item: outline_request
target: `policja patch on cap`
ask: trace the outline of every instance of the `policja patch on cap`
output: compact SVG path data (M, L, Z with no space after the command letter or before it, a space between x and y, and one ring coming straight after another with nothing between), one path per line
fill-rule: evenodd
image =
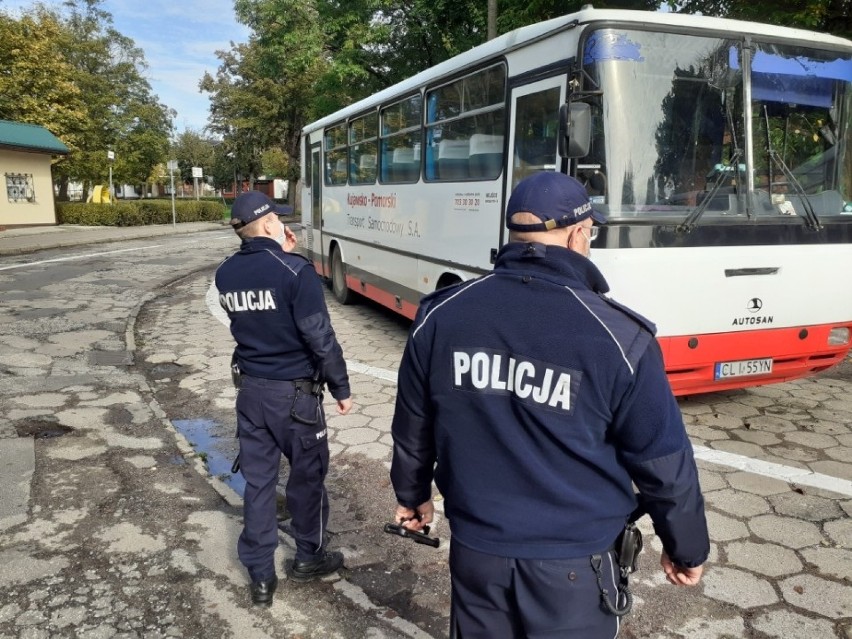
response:
M239 195L235 200L231 209L231 219L230 223L234 229L238 229L272 212L278 215L286 215L292 213L292 208L287 206L278 205L263 193L258 191L247 191Z
M542 171L524 179L516 187L510 196L506 211L506 225L508 229L522 232L543 231L574 225L590 217L599 224L606 224L605 215L593 208L584 186L576 179L562 173L550 171ZM540 219L542 223L524 224L515 223L510 220L513 215L521 212L527 212Z

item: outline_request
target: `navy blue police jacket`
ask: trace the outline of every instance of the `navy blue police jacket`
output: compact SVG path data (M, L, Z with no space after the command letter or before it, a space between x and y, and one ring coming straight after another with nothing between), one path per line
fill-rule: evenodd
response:
M220 303L230 319L230 330L237 344L235 351L241 372L251 376L276 380L310 379L317 370L335 399L347 399L350 395L349 380L342 351L332 327L323 295L322 283L310 262L300 255L285 252L277 241L267 237L254 237L243 240L239 251L224 261L216 271L215 280Z
M702 494L691 445L669 385L651 323L603 295L609 290L602 275L589 259L564 247L510 242L500 250L492 273L424 297L412 326L399 371L397 400L392 426L394 445L391 479L399 504L412 508L430 499L432 478L442 494L454 541L481 552L513 558L546 559L579 557L609 549L637 505L634 483L671 560L690 568L704 563L710 550Z

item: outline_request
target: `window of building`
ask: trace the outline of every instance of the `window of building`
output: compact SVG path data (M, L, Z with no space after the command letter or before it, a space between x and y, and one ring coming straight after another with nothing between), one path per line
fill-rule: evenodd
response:
M5 173L6 180L7 196L9 202L35 202L35 197L33 183L33 174L25 174Z

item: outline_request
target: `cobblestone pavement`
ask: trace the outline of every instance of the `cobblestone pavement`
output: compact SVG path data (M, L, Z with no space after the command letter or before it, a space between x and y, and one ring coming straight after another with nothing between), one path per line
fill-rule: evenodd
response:
M368 304L342 307L329 298L332 320L349 362L356 408L350 416L330 416L332 541L347 557L339 580L299 587L284 582L271 610L255 611L248 606L244 574L233 551L240 524L239 501L227 482L234 479L211 466L214 456L230 459L235 451L233 400L227 365L233 345L228 330L208 309L209 287L215 262L234 248L210 232L184 252L147 250L144 271L138 262L120 257L54 270L0 271L5 331L0 336L0 434L4 466L13 468L30 453L36 461L29 494L22 477L18 499L29 499L28 511L0 510L0 637L335 637L348 638L445 637L450 606L445 544L435 550L380 533L394 504L387 476L396 370L409 323ZM625 619L621 636L632 638L852 638L852 361L815 379L691 398L680 401L698 457L713 543L709 566L701 586L688 590L669 587L657 565L660 547L645 518L646 548L634 580L635 610ZM180 434L171 425L204 423L206 435ZM449 537L446 522L438 521L434 531L445 541ZM293 553L283 535L279 562Z
M680 402L697 455L708 506L712 545L711 563L702 585L693 591L675 590L666 583L657 565L660 546L645 517L642 521L649 544L635 582L636 612L625 621L622 636L705 638L742 637L852 637L852 405L852 361L813 380L687 398ZM445 544L438 552L384 540L364 545L390 511L386 469L391 455L389 429L395 395L395 373L409 324L370 304L342 307L328 296L332 320L354 373L352 383L356 406L353 416L329 418L330 440L334 459L332 532L347 556L348 578L360 584L373 600L397 609L438 636L446 626L448 599ZM234 394L226 375L231 344L226 327L200 307L209 294L210 276L183 281L167 297L148 304L139 324L144 359L153 364L173 363L181 367L180 393L171 394L172 381L155 383L155 392L180 418L211 417L222 425L227 448L235 421L232 415ZM379 578L364 578L371 570L398 574L389 587ZM434 529L443 537L449 533L441 521ZM204 344L187 339L187 335L205 335ZM441 616L439 624L427 621Z
M137 357L134 323L139 310L168 298L169 283L202 267L208 271L234 249L234 233L221 231L186 237L170 237L0 259L0 288L5 302L0 309L0 481L0 639L129 639L171 637L191 639L290 637L397 639L429 636L400 616L370 603L356 584L340 578L298 587L284 583L271 608L259 611L249 604L246 575L236 559L235 543L242 523L238 498L222 484L215 491L201 457L174 429L156 399ZM209 347L208 325L195 323L208 315L202 300L179 300L184 339L174 346L171 359L192 359ZM292 550L282 545L279 566Z

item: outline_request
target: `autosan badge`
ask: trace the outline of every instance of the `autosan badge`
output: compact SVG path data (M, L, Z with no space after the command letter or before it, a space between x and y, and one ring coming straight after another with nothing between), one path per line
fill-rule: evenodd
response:
M763 309L763 301L759 298L755 297L748 300L745 308L751 315L734 318L732 322L732 326L740 326L764 324L772 324L774 320L774 316L770 315L755 315Z

